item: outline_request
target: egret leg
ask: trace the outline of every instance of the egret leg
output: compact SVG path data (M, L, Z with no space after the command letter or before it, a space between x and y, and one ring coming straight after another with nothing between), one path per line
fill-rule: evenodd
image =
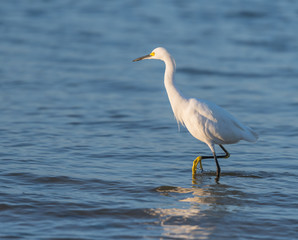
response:
M214 151L213 156L198 156L193 162L192 173L194 177L195 175L197 170L197 166L199 162L200 164L200 168L203 172L202 161L204 159L209 159L214 158L217 166L217 177L219 180L220 171L220 167L217 158L228 158L230 157L230 153L220 144L219 143L220 148L225 152L225 155L221 155L217 156L216 155ZM219 172L218 170L219 168Z
M229 158L230 157L230 153L220 144L219 145L221 148L225 153L225 155L219 156L216 157L218 158Z
M220 166L218 162L217 157L215 153L216 152L213 152L214 160L215 160L217 169L215 181L218 182L220 177L220 173L221 171Z

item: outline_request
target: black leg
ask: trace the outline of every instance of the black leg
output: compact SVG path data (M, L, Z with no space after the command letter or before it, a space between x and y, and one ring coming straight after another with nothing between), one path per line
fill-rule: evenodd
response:
M217 174L215 180L217 183L219 181L221 169L220 170L220 166L218 162L217 157L214 151L213 153L214 159L216 163L217 170Z
M216 157L218 158L229 158L230 157L230 153L221 145L219 143L220 148L225 152L225 155L219 156Z
M196 173L197 168L197 164L200 163L201 170L203 170L201 160L205 159L209 159L214 158L216 163L217 169L217 174L216 181L218 181L220 176L220 167L217 158L229 158L230 156L229 152L220 144L219 143L220 148L224 151L225 155L221 155L217 156L215 155L217 154L213 153L213 156L200 156L195 159L193 164L192 171L194 178Z
M220 155L216 157L218 158L229 158L230 157L230 153L221 145L219 143L219 145L221 148L225 153L225 155ZM201 156L202 159L210 159L214 158L214 156Z

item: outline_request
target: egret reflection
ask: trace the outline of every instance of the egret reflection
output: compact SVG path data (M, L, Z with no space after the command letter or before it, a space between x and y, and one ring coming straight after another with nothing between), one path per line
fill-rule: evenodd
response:
M206 227L200 226L200 221L204 216L198 208L183 209L175 208L163 209L152 209L151 214L159 217L160 221L160 224L164 231L162 235L166 237L184 239L208 239L208 237L213 231L215 227Z
M182 194L187 196L179 200L179 202L189 202L188 208L164 208L150 209L150 214L158 217L160 221L160 225L162 226L164 231L163 236L173 238L190 239L208 239L209 235L213 233L215 226L204 226L204 219L207 215L201 210L205 210L209 203L214 203L214 198L212 201L212 194L207 189L199 188L200 187L187 188L167 186L163 186L156 189L156 191L163 195L168 196L172 194Z

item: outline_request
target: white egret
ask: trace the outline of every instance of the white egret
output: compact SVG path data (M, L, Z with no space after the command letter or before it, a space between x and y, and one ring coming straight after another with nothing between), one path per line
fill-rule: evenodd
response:
M218 181L220 177L220 167L217 158L228 158L230 155L227 150L223 146L223 144L231 144L239 142L241 140L245 140L251 142L255 142L259 136L250 128L244 125L233 116L222 108L213 103L205 100L190 98L188 99L182 96L178 89L174 86L174 75L176 67L174 58L169 54L167 50L161 47L158 47L149 54L132 61L139 61L145 59L155 59L162 60L165 64L164 82L168 97L175 117L179 125L179 122L188 129L192 136L207 144L213 153L213 156L199 156L194 160L192 169L193 177L195 177L198 163L203 171L202 166L201 159L214 158L217 169L216 181ZM226 155L217 156L215 152L215 144L219 145Z

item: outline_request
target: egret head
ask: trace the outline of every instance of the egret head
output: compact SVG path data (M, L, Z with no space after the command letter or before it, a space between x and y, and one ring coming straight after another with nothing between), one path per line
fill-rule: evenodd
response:
M138 61L145 59L155 59L164 60L165 58L170 56L170 55L166 49L161 47L157 47L159 48L156 48L149 54L138 58L133 60L133 62Z

